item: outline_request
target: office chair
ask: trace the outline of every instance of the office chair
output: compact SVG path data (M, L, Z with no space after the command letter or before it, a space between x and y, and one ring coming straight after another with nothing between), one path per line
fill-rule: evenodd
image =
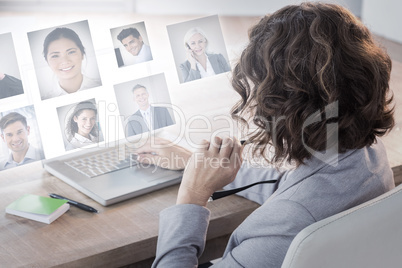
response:
M282 268L370 268L385 268L402 267L402 184L392 190L376 198L358 206L315 223L302 230L295 238L292 242L288 250L283 263Z

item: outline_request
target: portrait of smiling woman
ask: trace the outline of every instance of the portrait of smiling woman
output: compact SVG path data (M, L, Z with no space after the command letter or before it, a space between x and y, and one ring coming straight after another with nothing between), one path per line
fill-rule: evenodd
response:
M85 53L85 49L78 35L72 30L68 28L55 28L46 38L44 42L44 47L43 54L49 66L58 79L58 83L54 87L50 97L54 97L72 93L101 85L100 81L95 80L83 75L82 72L82 62L84 59Z
M61 129L64 130L64 142L66 151L91 145L103 141L103 136L98 124L98 112L95 104L95 100L91 99L74 104L57 108L59 116Z
M42 99L42 100L65 95L102 85L100 78L87 22L80 22L54 28L33 32L28 34L30 40L32 53L33 58Z
M172 50L176 65L177 72L180 83L185 83L211 77L231 71L229 59L218 16L215 15L197 19L178 23L167 26L169 36Z
M182 64L180 66L184 82L186 82L198 79L215 75L221 73L230 71L230 68L226 60L222 54L208 53L208 40L205 33L200 27L195 27L188 30L184 38L184 44L186 52L186 56L187 60Z

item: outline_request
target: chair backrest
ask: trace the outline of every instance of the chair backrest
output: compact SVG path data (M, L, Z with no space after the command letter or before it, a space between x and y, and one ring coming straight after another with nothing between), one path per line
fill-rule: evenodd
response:
M402 184L394 189L376 198L358 206L315 223L302 230L295 238L292 242L285 257L282 268L317 268L362 267L366 268L391 267L402 267Z

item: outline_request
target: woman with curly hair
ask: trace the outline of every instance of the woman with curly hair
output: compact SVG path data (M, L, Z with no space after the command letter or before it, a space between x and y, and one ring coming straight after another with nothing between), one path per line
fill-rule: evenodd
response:
M275 184L261 184L244 191L243 196L261 204L231 235L225 252L217 267L280 267L290 244L297 233L311 224L360 204L384 193L395 187L392 172L388 162L384 146L378 137L386 133L394 126L393 111L389 89L391 61L388 55L376 45L369 30L346 9L337 5L305 2L299 5L287 6L264 18L249 31L249 42L233 71L232 85L242 98L233 110L233 117L248 125L248 114L257 129L249 134L247 142L251 145L253 156L265 158L271 165L259 167L250 166L246 160L240 165L241 146L235 138L220 138L204 143L204 148L193 154L177 146L161 149L148 147L140 150L140 161L145 162L168 155L172 151L188 160L179 191L176 205L161 212L158 243L154 267L195 267L203 251L210 213L206 207L209 197L224 186L228 189L266 180L278 180ZM292 163L291 167L284 168L284 163Z
M92 102L84 101L77 104L72 111L72 113L68 116L65 130L68 142L69 142L65 149L68 150L78 148L99 142L99 130L97 126L97 108Z

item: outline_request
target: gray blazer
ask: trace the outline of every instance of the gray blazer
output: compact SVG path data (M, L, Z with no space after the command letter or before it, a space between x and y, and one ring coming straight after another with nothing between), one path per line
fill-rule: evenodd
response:
M126 126L126 135L127 137L139 134L145 132L150 131L142 115L140 110L129 117L128 122ZM153 127L154 130L167 126L171 125L174 123L167 108L165 107L155 107L151 106L151 112Z
M246 185L258 181L272 179L279 179L278 183L273 185L265 184L252 187L242 193L246 197L263 205L246 218L242 224L232 233L221 261L215 264L214 267L280 267L287 252L288 248L296 234L309 225L374 198L386 192L395 187L393 177L382 142L378 140L377 144L357 150L352 150L339 155L337 166L329 165L314 157L303 165L295 169L280 171L273 168L265 167L257 168L244 163L239 172L234 182L225 188L233 188ZM156 257L152 267L197 267L198 258L203 252L210 213L208 209L199 205L184 204L171 207L162 211L160 215L159 236Z
M223 56L222 54L207 54L209 60L216 75L217 74L218 74L230 71L230 68L226 60ZM188 60L186 61L180 65L180 70L181 68L183 82L186 82L198 79L201 79L200 71L199 71L197 66L197 70L191 69L191 65L189 61Z
M0 81L0 99L1 99L17 95L22 94L24 93L22 84L21 80L18 79L12 76L6 74L4 78Z

